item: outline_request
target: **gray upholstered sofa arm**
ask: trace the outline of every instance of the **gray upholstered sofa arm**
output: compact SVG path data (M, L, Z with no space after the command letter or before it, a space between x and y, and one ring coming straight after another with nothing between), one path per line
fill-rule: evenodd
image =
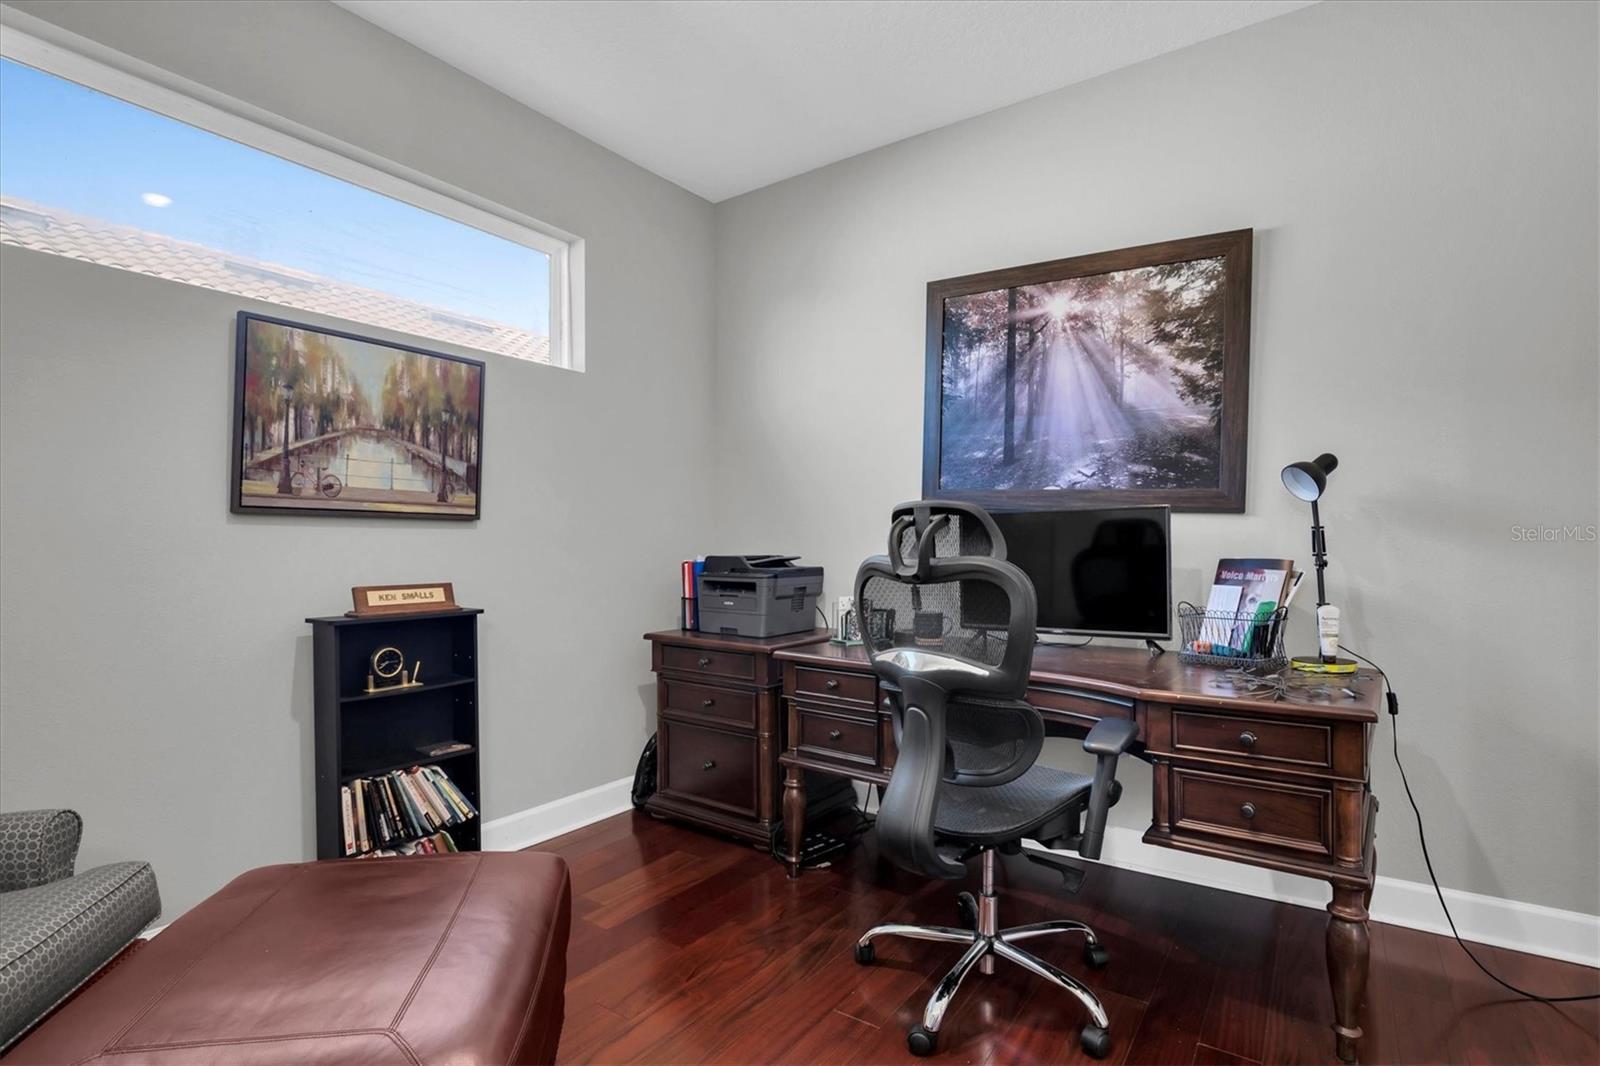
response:
M0 891L12 891L46 884L72 876L82 831L82 818L73 810L47 809L15 812L0 812Z

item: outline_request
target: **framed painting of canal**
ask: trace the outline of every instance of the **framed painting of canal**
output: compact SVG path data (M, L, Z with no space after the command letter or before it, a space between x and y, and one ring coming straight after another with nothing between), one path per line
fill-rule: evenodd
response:
M1244 511L1252 243L1252 230L1239 230L931 282L927 294L923 495L968 500L998 510L1067 509L1076 506L1166 504L1179 511L1240 512Z
M285 513L473 520L479 518L484 364L478 361L240 311L237 321L232 506L234 513Z

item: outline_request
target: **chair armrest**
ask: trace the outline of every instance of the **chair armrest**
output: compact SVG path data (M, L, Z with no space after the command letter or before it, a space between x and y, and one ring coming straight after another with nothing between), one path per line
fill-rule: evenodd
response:
M1106 718L1096 723L1083 742L1084 750L1096 756L1096 767L1083 832L1078 849L1085 858L1098 859L1101 854L1108 811L1121 793L1115 779L1117 760L1132 746L1137 737L1138 725L1131 720Z
M60 808L0 813L0 891L12 891L46 884L72 876L82 831L82 819L75 811Z
M1097 722L1083 741L1084 750L1097 756L1106 755L1119 755L1127 751L1137 738L1138 726L1133 720L1114 718L1103 718Z

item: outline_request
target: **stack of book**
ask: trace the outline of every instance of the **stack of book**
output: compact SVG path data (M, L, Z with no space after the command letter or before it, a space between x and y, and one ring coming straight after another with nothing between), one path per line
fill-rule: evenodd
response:
M361 854L357 858L367 858L401 856L423 854L436 854L453 853L459 850L449 832L441 831L435 835L404 843L391 848L379 848Z
M418 766L373 777L356 779L341 788L344 846L345 855L365 855L371 853L410 854L458 850L444 829L462 824L478 815L478 810L439 766ZM419 846L431 842L432 848Z

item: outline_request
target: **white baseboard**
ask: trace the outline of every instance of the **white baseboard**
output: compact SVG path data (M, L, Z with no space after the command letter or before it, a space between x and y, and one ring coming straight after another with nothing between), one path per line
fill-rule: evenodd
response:
M1600 916L1446 888L1442 890L1462 939L1600 968ZM1108 827L1101 861L1117 867L1322 910L1331 896L1325 882L1219 860L1187 852L1143 845L1141 831L1124 827ZM1431 884L1408 881L1379 875L1370 906L1372 920L1449 936L1450 930ZM1062 853L1066 858L1081 858L1073 853Z
M481 845L484 851L515 851L575 830L627 810L631 807L631 792L633 781L631 776L610 782L518 812L485 822L481 832Z

